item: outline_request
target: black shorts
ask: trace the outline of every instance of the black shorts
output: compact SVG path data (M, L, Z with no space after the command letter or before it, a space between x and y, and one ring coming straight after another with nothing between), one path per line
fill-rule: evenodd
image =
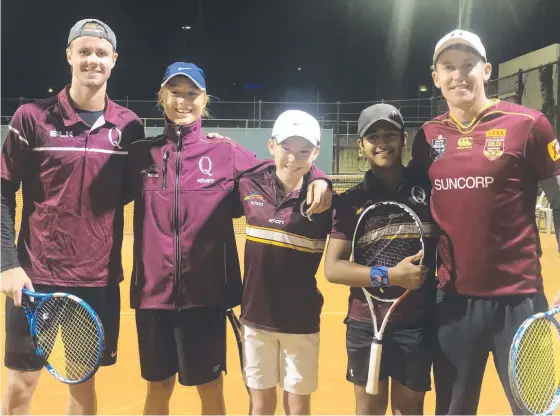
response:
M120 286L115 282L106 287L67 287L51 286L36 284L34 288L36 292L45 293L62 292L72 294L82 299L91 306L100 318L103 326L105 339L104 340L105 346L101 366L107 366L115 364L117 359L117 348L120 325ZM44 365L43 360L36 354L27 319L23 307L14 307L13 300L7 296L5 305L6 317L5 327L6 332L5 349L5 366L10 369L28 371L40 370Z
M180 311L141 309L136 309L136 323L137 327L141 370L142 377L148 381L162 381L178 373L180 385L195 386L207 383L219 377L226 368L226 329L225 310L216 308L194 308Z
M476 414L486 365L490 352L492 352L494 363L510 405L514 414L523 414L522 410L517 406L511 392L508 375L509 351L515 334L523 321L533 314L547 310L548 304L543 293L525 296L506 296L490 298L476 298L438 291L438 300L436 308L437 340L434 364L434 380L436 388L436 414Z
M380 380L385 380L389 377L417 392L423 392L431 390L431 371L433 352L434 333L433 326L427 323L408 325L398 325L389 323L385 330L383 338L383 346L380 369ZM372 324L354 320L346 317L345 322L347 326L346 343L348 359L347 380L357 385L365 386L367 382L371 346L374 333Z

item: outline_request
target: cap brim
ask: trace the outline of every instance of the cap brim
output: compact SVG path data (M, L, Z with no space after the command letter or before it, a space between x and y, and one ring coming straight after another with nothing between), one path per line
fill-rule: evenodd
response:
M306 140L311 143L314 147L318 147L320 144L320 140L316 141L305 136L303 136L299 134L294 134L290 133L286 135L281 135L271 136L278 142L276 143L280 143L290 138L295 137L300 137Z
M161 85L161 87L163 87L173 78L180 75L185 76L191 80L199 89L204 90L205 90L205 87L202 87L196 80L192 78L189 74L181 72L177 72L166 79Z
M403 129L404 126L389 118L381 117L371 121L362 128L358 133L358 135L362 138L372 125L380 121L386 121L390 123L396 127L400 130Z

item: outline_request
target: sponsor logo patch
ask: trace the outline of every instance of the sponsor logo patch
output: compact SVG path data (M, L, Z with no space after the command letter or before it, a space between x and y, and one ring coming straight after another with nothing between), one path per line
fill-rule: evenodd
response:
M556 139L554 140L548 144L548 152L551 158L554 162L560 159L560 142Z
M457 149L472 149L473 143L473 138L471 137L463 137L459 139L457 143Z
M436 138L432 139L430 155L431 159L435 161L442 157L445 152L446 147L447 143L447 138L443 137L440 133Z

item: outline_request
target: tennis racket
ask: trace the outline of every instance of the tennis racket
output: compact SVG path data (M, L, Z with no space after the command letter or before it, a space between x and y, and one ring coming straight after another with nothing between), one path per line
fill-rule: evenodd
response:
M354 233L352 247L352 258L355 263L370 266L394 267L407 257L412 256L424 249L424 234L422 223L416 214L409 208L403 204L392 201L385 201L376 203L364 209L359 218ZM372 316L374 335L371 348L366 392L375 396L378 392L379 375L381 360L383 334L390 316L397 306L403 301L410 291L397 286L389 286L381 288L362 288ZM377 302L382 302L390 306L383 319L380 327L377 326L378 321L376 312Z
M517 403L524 411L534 414L551 414L556 408L560 401L560 325L553 315L560 313L560 306L544 313L538 313L528 318L520 327L515 335L510 349L508 370L511 389Z
M235 336L238 349L239 356L241 368L243 374L243 352L242 333L242 329L241 324L235 313L232 309L227 309L226 314L232 327Z
M59 380L67 384L78 384L84 382L93 376L99 367L103 355L104 343L104 331L100 319L93 309L83 300L73 295L65 293L42 293L32 292L23 288L22 304L29 324L37 355L43 359L46 369Z

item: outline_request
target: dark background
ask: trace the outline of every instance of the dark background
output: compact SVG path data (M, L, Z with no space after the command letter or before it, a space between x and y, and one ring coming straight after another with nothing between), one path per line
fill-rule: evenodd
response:
M356 101L418 97L418 84L431 86L430 65L435 43L444 35L458 26L460 0L160 0L156 1L136 0L9 0L2 2L1 86L3 98L28 97L47 97L49 87L56 93L71 80L64 53L69 29L77 20L88 17L98 18L111 26L117 36L119 59L109 82L109 95L114 99L153 99L166 66L178 60L195 62L205 70L209 93L221 100L259 100ZM471 30L480 35L487 49L489 59L495 66L493 78L497 77L497 66L501 62L560 41L560 0L470 0L464 7L462 28ZM192 30L180 29L189 24ZM260 87L252 90L247 84Z

